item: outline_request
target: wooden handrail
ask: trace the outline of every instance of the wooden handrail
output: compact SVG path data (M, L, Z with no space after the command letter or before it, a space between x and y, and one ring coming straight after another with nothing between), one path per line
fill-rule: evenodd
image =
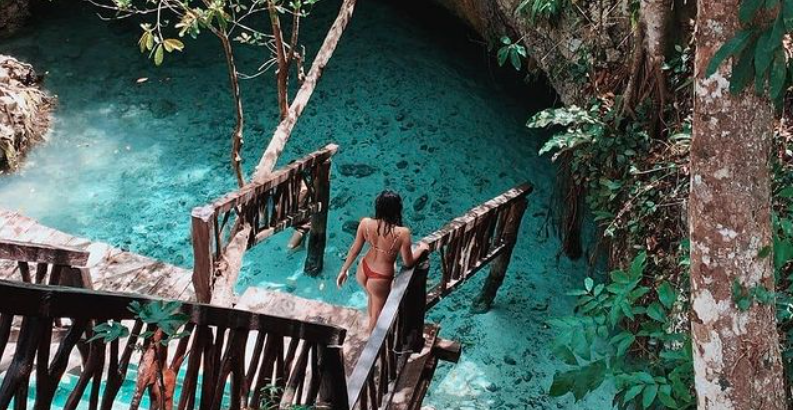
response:
M74 248L34 243L22 242L6 239L0 239L0 259L5 259L23 262L52 264L59 265L66 265L76 267L81 267L86 265L90 256L89 252Z
M411 352L417 352L424 343L421 339L425 312L440 300L442 296L450 292L487 264L500 256L507 256L515 242L517 229L509 224L518 224L526 205L525 197L532 192L532 184L526 183L514 188L497 197L477 206L421 240L429 245L431 252L441 252L443 277L440 284L428 291L426 287L426 278L429 268L428 255L424 256L416 267L402 270L396 278L375 327L348 380L347 391L350 409L377 409L389 402L399 375ZM413 317L416 306L418 311L417 317Z
M145 303L163 299L147 296L58 286L40 285L0 280L0 313L5 313L22 316L61 317L101 321L112 320L133 320L135 315L128 309L131 302ZM325 324L299 321L282 317L197 303L181 302L183 313L189 316L192 324L207 326L220 326L231 329L264 330L286 337L297 337L316 343L331 345L343 345L347 329Z
M315 273L322 269L325 240L325 227L329 203L330 159L338 150L338 145L330 144L270 174L264 180L252 182L204 206L193 208L192 213L192 239L194 254L193 284L199 301L231 305L230 299L244 252L269 237L285 229L311 220L312 229L308 239L309 247L306 272ZM220 261L225 261L225 267L221 268ZM229 251L233 242L234 251ZM216 291L216 283L220 284Z

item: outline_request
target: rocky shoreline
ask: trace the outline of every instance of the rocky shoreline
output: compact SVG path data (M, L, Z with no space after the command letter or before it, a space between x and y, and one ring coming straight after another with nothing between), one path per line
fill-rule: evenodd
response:
M55 100L41 89L42 77L36 74L31 66L21 62L10 56L0 55L0 174L14 171L18 169L22 160L29 149L37 143L43 141L50 124L50 114Z

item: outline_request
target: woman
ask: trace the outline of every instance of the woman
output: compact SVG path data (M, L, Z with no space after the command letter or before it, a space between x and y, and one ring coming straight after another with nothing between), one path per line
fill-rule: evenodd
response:
M419 243L414 252L411 248L411 238L409 229L402 227L402 201L400 196L394 192L385 190L375 199L375 218L363 218L358 227L355 240L351 247L337 279L337 284L339 288L347 281L349 268L356 259L366 242L371 247L358 266L356 274L356 278L366 292L368 300L368 332L372 332L389 294L395 273L395 264L397 257L401 252L404 266L411 267L424 252L428 251L428 246L424 243Z

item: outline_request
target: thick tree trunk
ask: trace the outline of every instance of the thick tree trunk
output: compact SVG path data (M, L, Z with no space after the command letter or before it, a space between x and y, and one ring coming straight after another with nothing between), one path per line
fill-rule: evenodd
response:
M774 115L770 101L747 90L737 96L729 93L730 64L725 64L711 77L705 78L705 68L715 52L739 30L737 10L741 0L698 0L695 94L691 159L691 186L689 216L691 244L692 328L695 381L699 409L786 409L780 352L773 304L752 303L747 311L739 310L732 296L732 285L737 282L746 289L760 285L773 292L774 276L771 257L758 257L761 249L772 244L769 159Z

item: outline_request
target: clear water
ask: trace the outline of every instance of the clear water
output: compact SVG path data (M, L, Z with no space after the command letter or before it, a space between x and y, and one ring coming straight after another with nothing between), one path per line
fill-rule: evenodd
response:
M467 313L469 302L481 285L483 274L435 308L429 317L442 325L442 336L463 342L464 352L459 365L441 364L425 404L439 409L596 408L604 406L601 397L576 405L569 399L553 399L546 396L556 364L547 347L552 335L543 322L550 317L570 313L571 300L563 294L582 278L587 267L558 256L559 240L547 234L546 216L556 167L536 154L544 136L530 133L522 124L541 104L526 104L526 100L545 101L546 90L528 88L500 79L483 48L460 28L434 16L417 17L398 4L374 0L362 1L285 152L284 162L334 141L342 147L334 161L329 233L325 272L317 279L301 275L304 252L285 252L286 233L276 237L247 255L239 290L251 285L282 289L304 296L363 308L365 294L353 283L338 291L332 283L352 238L349 228L353 222L369 214L374 195L387 186L404 194L407 223L418 236L427 234L473 206L527 179L535 185L510 271L492 312L474 317ZM135 49L139 30L135 22L105 23L75 4L43 3L30 28L14 38L0 42L0 52L24 59L47 74L46 87L60 98L49 142L33 150L20 174L0 178L0 207L19 210L55 228L187 267L191 266L190 211L236 187L228 162L233 115L220 48L212 37L187 42L185 53L167 56L164 66L157 68ZM244 162L249 175L277 122L272 76L268 75L243 83L247 121ZM336 13L338 1L329 1L319 6L301 35L314 53ZM240 70L251 73L259 63L262 50L239 49Z

